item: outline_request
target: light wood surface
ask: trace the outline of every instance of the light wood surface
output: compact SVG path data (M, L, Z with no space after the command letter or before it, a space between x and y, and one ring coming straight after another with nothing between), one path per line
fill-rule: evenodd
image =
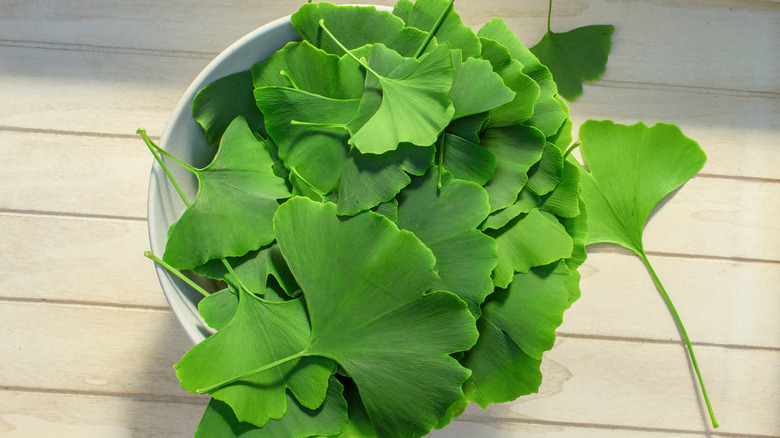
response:
M780 1L556 0L552 28L561 31L588 24L610 23L616 26L607 72L601 81L586 85L583 96L569 106L576 126L588 119L612 119L621 123L674 123L701 145L710 158L704 170L674 195L650 220L644 237L650 257L686 323L721 427L712 430L682 342L669 312L637 257L609 247L592 248L583 269L582 297L566 315L555 347L544 357L544 382L538 394L484 410L473 406L452 425L432 437L735 437L780 437L780 161ZM214 2L86 0L0 1L0 373L0 437L191 437L207 400L181 390L171 367L191 345L167 306L151 265L141 254L149 247L146 231L146 190L152 158L134 132L140 125L158 137L177 101L197 73L220 51L251 30L297 9L299 2L224 0ZM534 45L545 31L547 1L458 0L455 5L467 24L478 26L493 16L502 16L528 45Z

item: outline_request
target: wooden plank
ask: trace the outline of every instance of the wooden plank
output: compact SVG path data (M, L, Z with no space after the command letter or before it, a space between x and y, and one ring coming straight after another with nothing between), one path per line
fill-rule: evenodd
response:
M0 438L20 438L50 436L69 438L81 438L87 436L98 436L102 438L156 438L162 436L169 438L179 438L192 437L206 404L183 403L122 397L70 394L54 394L42 392L0 391ZM566 425L551 425L516 422L497 422L477 417L471 421L459 419L443 430L430 433L429 438L467 438L480 437L503 438L568 437L575 438L624 438L626 431L594 427L589 428ZM630 436L640 438L661 438L670 436L660 432L646 432L632 431Z
M3 79L0 83L0 93L3 97L0 107L0 125L21 128L133 135L138 127L145 127L151 135L160 135L168 117L189 83L207 63L206 59L179 58L142 55L0 47L0 61L4 69Z
M580 125L589 119L600 120L611 120L623 124L634 124L641 121L650 126L660 122L678 125L685 135L697 141L709 157L702 173L738 176L780 180L780 169L774 163L780 163L780 140L778 140L777 121L780 117L780 98L774 97L731 95L721 95L674 90L609 87L597 82L596 85L586 85L583 95L570 105L570 115L574 123L574 136L576 140Z
M0 391L0 438L21 438L55 436L65 438L99 437L104 438L155 438L159 437L178 438L192 438L206 403L186 403L127 397L95 396L88 395L21 391Z
M667 201L650 219L645 228L644 243L646 250L690 254L699 254L711 256L780 260L780 223L775 219L780 213L780 184L767 182L754 182L709 178L693 178Z
M553 29L561 32L582 25L608 23L616 26L606 81L648 83L763 92L780 92L780 84L776 80L780 64L777 56L755 56L756 51L773 54L772 38L766 36L776 35L780 16L780 9L774 4L764 4L761 8L751 7L749 2L717 2L631 1L619 7L609 0L576 1L562 0L555 3ZM274 19L295 12L301 3L296 1L275 2L248 8L239 0L229 0L193 8L188 5L146 0L132 3L113 1L82 0L76 6L55 1L33 2L14 0L4 2L0 20L0 37L6 44L38 42L66 44L77 50L103 50L148 49L165 53L173 51L186 56L200 56L217 53L248 32ZM543 2L525 4L520 9L512 0L487 3L464 0L456 6L467 24L478 26L495 16L504 17L522 41L531 47L541 38L546 28L547 3ZM375 3L391 5L393 1L381 0ZM90 26L83 26L88 18Z
M92 218L83 218L0 214L0 227L3 231L0 254L0 297L27 300L44 300L167 308L167 303L164 298L155 274L153 263L143 256L143 252L149 249L146 221L101 220Z
M0 178L4 183L0 188L0 209L29 210L142 218L146 217L147 182L154 159L140 137L134 139L95 137L83 137L71 135L48 135L0 131Z
M0 316L6 326L0 352L6 359L0 385L30 388L56 388L62 392L85 392L93 394L133 394L148 397L173 397L188 396L178 386L171 366L190 345L168 312L110 309L93 307L19 303L1 303ZM545 422L629 426L652 432L661 429L706 431L698 401L698 390L687 365L687 358L682 346L676 345L581 339L559 339L558 345L546 355L544 370L546 380L540 393L514 403L490 407L487 411L471 407L466 414L497 419L514 418ZM702 346L697 352L710 392L723 425L722 432L770 435L780 433L780 420L773 414L780 401L780 392L765 390L780 386L780 352Z
M780 264L744 263L732 261L650 256L650 260L672 299L692 341L698 343L728 344L780 349L780 301L776 297L776 286L780 284ZM587 261L580 271L583 277L581 284L582 296L565 315L560 332L570 334L615 337L630 337L647 340L664 340L682 342L675 323L640 259L627 251L623 253L601 250L591 250Z

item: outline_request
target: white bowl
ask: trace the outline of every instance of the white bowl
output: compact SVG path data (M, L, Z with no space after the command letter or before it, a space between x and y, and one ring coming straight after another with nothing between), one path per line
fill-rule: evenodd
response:
M192 82L176 106L162 134L160 146L185 161L198 167L203 167L211 161L215 151L209 144L202 129L192 117L192 101L198 91L215 80L228 75L249 69L255 63L266 59L289 42L300 40L287 15L257 29L234 43L215 58ZM155 163L151 172L148 195L148 224L151 249L154 254L162 257L167 239L167 230L181 215L186 207L159 165ZM155 267L164 294L173 312L189 337L197 344L214 332L205 323L198 313L197 304L202 296L195 290L160 266ZM193 200L197 191L197 180L187 171L174 163L168 166L189 199Z

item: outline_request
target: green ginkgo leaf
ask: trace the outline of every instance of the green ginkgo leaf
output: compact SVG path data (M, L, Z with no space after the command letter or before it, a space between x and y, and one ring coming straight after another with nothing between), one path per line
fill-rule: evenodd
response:
M303 350L308 345L311 334L305 305L302 299L280 302L269 302L261 300L248 292L240 291L238 306L234 317L226 326L188 351L174 367L184 389L191 392L209 392L213 397L230 405L239 421L262 427L270 420L282 418L288 410L285 392L289 389L301 404L310 409L317 409L325 399L329 378L335 369L335 363L323 357L304 357L286 363L262 373L250 375L233 384L206 390L224 381Z
M473 143L479 144L479 135L485 127L489 116L488 112L481 113L453 120L446 128L446 132L455 135Z
M238 295L226 288L213 293L200 300L198 304L198 309L201 316L208 326L216 330L220 330L230 323L234 316L238 308Z
M420 147L402 143L397 149L380 155L372 154L362 154L355 148L351 149L342 174L337 201L339 214L351 216L391 200L405 187L412 181L409 175L422 175L433 163L435 152L434 146Z
M284 291L290 297L294 297L299 288L276 244L275 243L252 251L241 257L230 258L226 259L240 280L242 285L248 288L250 292L260 295L264 295L268 285L268 277L273 276ZM217 280L223 280L233 284L237 284L236 280L231 280L231 275L226 268L225 263L220 260L213 260L203 265L195 268L194 272L200 275Z
M257 139L243 117L238 117L223 134L218 152L211 163L203 169L197 169L183 163L198 178L199 190L194 201L171 228L163 259L172 266L181 269L191 269L213 259L243 255L273 241L274 235L271 220L279 204L276 200L289 197L290 193L283 179L276 176L272 168L274 163L264 142ZM200 243L193 247L192 242Z
M532 166L541 159L544 148L544 135L534 128L520 125L501 128L491 128L483 132L480 138L480 145L485 148L495 156L496 164L493 178L485 186L490 198L491 213L513 204L528 180L527 173Z
M546 265L558 260L568 258L572 255L573 247L572 238L554 216L541 212L535 208L528 213L517 217L499 230L486 230L485 233L496 240L498 252L498 263L493 274L494 283L497 287L505 288L511 283L515 273L525 273L533 267Z
M280 248L305 294L312 328L310 345L303 350L305 354L323 356L336 360L356 384L367 413L379 436L386 437L421 436L434 427L450 406L463 396L461 386L470 373L449 355L469 349L476 342L477 333L473 318L464 302L449 292L426 292L436 280L434 255L410 232L400 230L385 217L369 211L348 219L339 218L332 203L319 204L305 198L293 198L280 207L273 220Z
M430 32L435 26L438 19L444 14L444 18L435 32L435 38L439 44L446 42L454 49L460 49L463 62L470 58L478 58L480 54L480 41L471 28L463 23L459 15L451 6L452 2L445 0L418 0L413 3L408 0L399 0L394 7L393 14L403 19L407 26L413 27L425 32Z
M560 95L572 103L582 93L582 82L596 80L606 71L606 65L611 46L611 35L614 31L614 25L591 25L578 28L562 33L556 33L549 30L538 44L530 49L543 65L548 67L553 76Z
M572 280L569 269L562 260L549 265L535 268L528 272L516 274L508 289L499 289L488 298L483 306L483 313L478 323L480 337L475 347L468 351L461 362L472 371L472 375L464 386L467 398L485 408L492 403L501 403L537 391L542 378L539 369L543 353L552 348L556 337L556 330L562 322L564 311L570 307L568 283Z
M380 53L392 50L380 44L373 44L366 69L378 79L382 92L382 100L378 109L357 131L353 132L349 142L363 153L379 154L396 149L399 143L406 142L420 146L432 145L437 139L439 134L452 119L454 108L448 96L453 80L453 68L449 45L443 44L421 58L418 65L407 75L397 79L383 76L371 68L371 58L384 56Z
M250 128L254 131L258 131L264 135L263 119L262 115L256 106L251 94L253 88L251 75L249 71L243 71L216 80L199 91L193 100L192 107L193 117L204 130L210 144L218 144L224 132L235 118L241 116L245 117Z
M540 86L540 94L535 103L533 115L526 123L537 128L547 136L551 136L556 133L567 118L567 114L556 98L558 92L557 87L550 72L519 40L502 19L498 18L493 18L484 25L478 32L478 36L496 41L507 49L513 59L518 61L523 67L522 71Z
M563 163L562 173L559 184L552 191L542 198L540 205L540 209L551 213L560 218L576 218L580 213L579 203L580 195L580 173L579 168L570 155Z
M713 426L718 426L693 349L681 319L670 298L646 255L642 238L644 227L653 209L669 194L680 187L703 167L706 161L706 156L697 143L683 134L677 126L659 123L650 128L641 122L630 126L616 124L610 121L589 121L582 125L579 132L583 157L590 172L581 173L582 196L587 206L588 235L585 244L610 243L627 248L641 258L672 314L689 352L692 364L697 375Z
M452 87L449 92L449 97L453 104L455 111L453 117L455 119L488 111L513 101L516 93L506 86L500 75L494 72L489 61L475 58L470 58L462 61L458 50L452 50L452 56L454 75Z
M489 127L500 127L516 125L528 121L534 113L537 100L540 96L540 87L533 79L525 74L523 65L519 61L512 59L508 50L496 41L485 38L480 38L482 45L481 57L490 63L493 71L497 73L508 88L515 92L514 99L490 111L489 122Z
M476 183L454 179L448 172L441 179L441 189L437 184L438 172L431 168L424 176L417 178L399 194L398 227L413 232L433 253L436 259L436 270L439 276L432 286L432 290L440 290L454 293L467 303L472 314L479 318L480 305L493 290L491 275L497 260L495 241L478 230L477 226L484 221L489 212L488 196L486 191Z
M364 74L360 69L359 64L349 57L339 57L315 47L306 41L289 43L269 57L265 62L254 64L251 70L252 82L255 89L270 86L294 88L333 99L359 99L363 91Z
M507 223L521 214L530 212L535 207L539 206L541 201L539 196L532 193L526 186L520 193L515 203L505 208L492 213L481 227L483 231L487 229L499 229L505 226Z
M340 433L347 423L347 404L342 393L344 388L335 377L330 377L329 384L326 397L322 405L315 409L309 409L301 405L291 394L287 393L287 411L281 419L269 421L264 427L260 428L248 423L243 423L238 420L232 408L227 404L216 399L212 398L208 405L195 434L195 438L239 437L244 438L304 438L316 435L330 436Z
M544 147L541 158L528 173L527 188L537 195L542 196L547 194L557 187L560 182L563 175L563 152L556 146L552 143L547 142Z
M301 90L279 87L263 87L253 90L258 106L265 115L266 130L278 147L278 154L284 165L299 180L321 195L332 192L338 187L344 167L347 161L349 149L347 143L349 136L346 126L357 114L360 101L356 99L345 100L329 98Z
M611 243L625 247L640 256L644 253L642 235L645 224L651 212L662 199L681 186L701 169L706 161L706 156L695 141L685 136L677 126L659 123L650 128L641 122L630 126L616 124L610 121L589 121L582 125L579 132L582 154L589 171L582 174L582 195L588 207L588 238L586 244Z
M470 141L453 134L445 133L443 137L443 167L454 175L457 179L475 182L480 185L484 185L493 178L496 165L496 158L488 149Z
M302 39L329 53L341 56L347 52L320 28L320 20L324 20L330 31L346 49L356 49L366 45L379 43L407 57L413 57L426 39L427 32L410 27L406 27L403 21L389 12L377 10L374 6L339 6L325 2L305 4L291 16L292 25Z

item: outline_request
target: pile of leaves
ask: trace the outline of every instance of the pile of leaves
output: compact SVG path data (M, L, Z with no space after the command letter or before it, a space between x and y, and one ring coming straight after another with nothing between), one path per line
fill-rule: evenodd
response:
M308 437L414 437L445 426L471 402L484 407L538 391L541 381L540 366L544 352L552 347L565 310L580 296L578 267L585 261L587 222L580 182L584 170L569 156L572 124L549 69L520 42L502 19L491 19L477 33L465 25L447 0L399 0L392 13L369 7L305 4L291 19L300 37L249 70L218 79L200 91L193 102L193 115L217 150L213 161L201 170L183 162L143 137L170 178L162 153L196 175L200 189L191 203L171 178L188 208L170 229L163 259L148 255L204 293L199 313L216 333L191 349L174 367L184 389L213 396L195 436ZM225 289L209 294L178 271L187 270L221 282Z

